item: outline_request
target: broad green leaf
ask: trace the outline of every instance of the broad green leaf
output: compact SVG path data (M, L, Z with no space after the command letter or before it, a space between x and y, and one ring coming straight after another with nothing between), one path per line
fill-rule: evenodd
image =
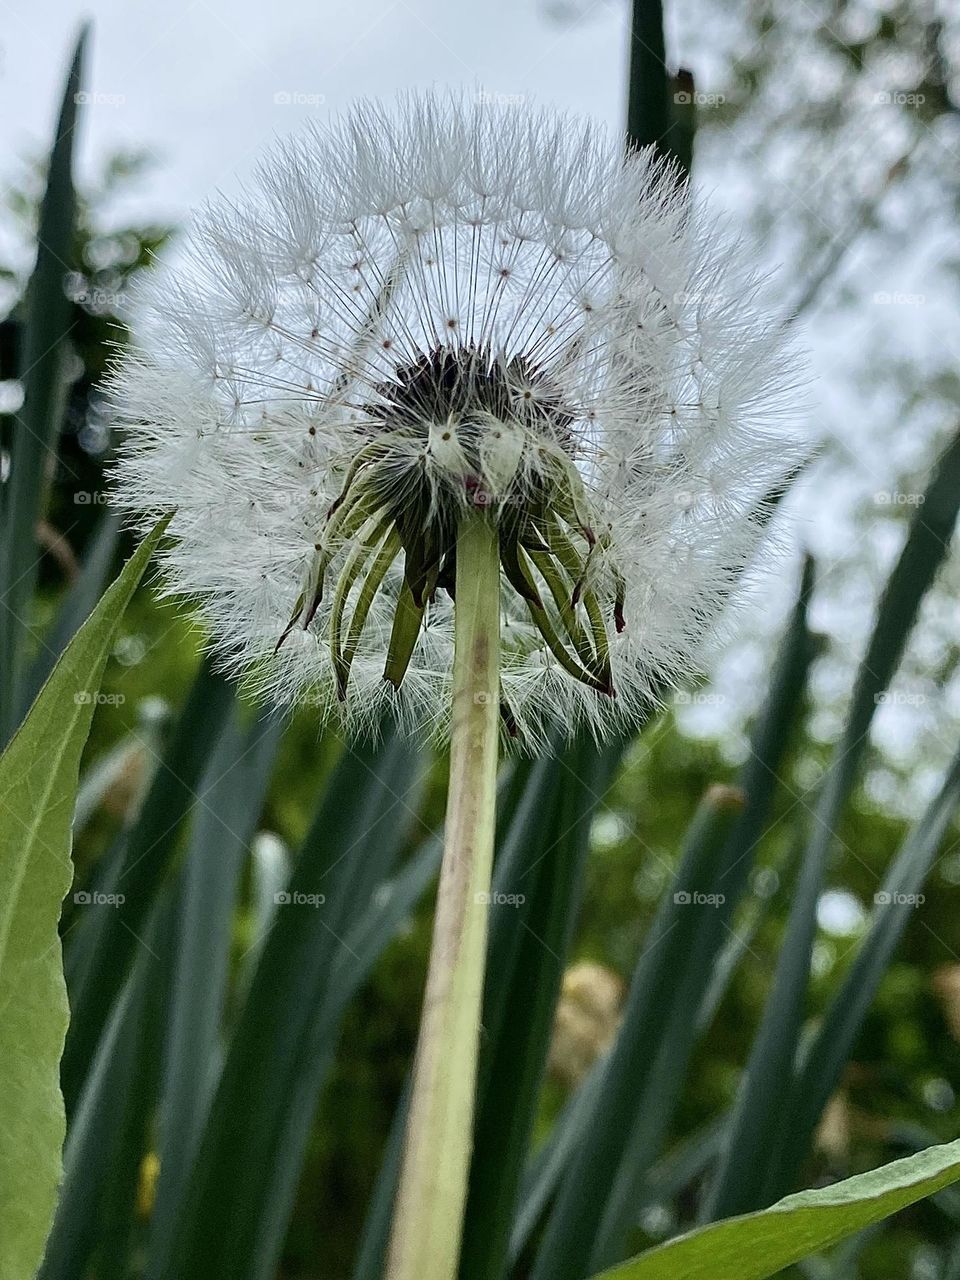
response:
M811 1254L823 1250L960 1179L960 1141L954 1141L824 1188L795 1194L764 1210L701 1228L605 1272L594 1280L763 1280Z
M65 1121L57 1074L68 1018L57 927L63 898L71 883L71 825L81 753L86 740L103 671L121 618L163 530L162 522L144 542L62 656L23 723L0 758L0 1120L0 1279L22 1280L35 1274L52 1218L60 1170Z
M0 745L8 739L23 706L18 687L38 561L35 528L43 509L51 459L55 454L67 397L71 306L65 290L65 277L72 265L76 202L72 170L84 56L88 32L85 26L78 37L65 87L48 168L46 188L40 204L36 264L26 289L25 315L20 346L20 376L24 394L23 405L16 416L10 451L10 477L4 486L4 502L0 514L0 590L5 606L0 612Z

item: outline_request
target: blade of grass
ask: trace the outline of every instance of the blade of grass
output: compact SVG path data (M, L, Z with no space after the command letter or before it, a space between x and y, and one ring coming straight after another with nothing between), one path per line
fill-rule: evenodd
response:
M911 916L917 908L916 900L960 804L960 751L955 756L940 789L893 862L876 897L870 925L852 965L832 1001L818 1031L803 1054L789 1093L780 1102L785 1118L782 1145L764 1194L774 1197L794 1179L811 1142L814 1129L850 1057L872 1001Z
M577 1090L567 1101L550 1132L530 1162L521 1184L508 1254L511 1269L516 1265L556 1191L574 1153L584 1137L603 1089L603 1074L608 1058L604 1056L593 1064Z
M671 156L673 152L669 142L672 120L669 97L669 79L667 71L661 0L633 0L628 81L627 134L632 147L657 146L662 155Z
M282 718L265 714L244 732L236 715L230 717L206 768L201 785L204 803L195 814L181 876L183 884L177 928L177 954L164 1066L164 1078L160 1109L158 1150L160 1170L150 1227L150 1265L146 1275L160 1274L182 1201L199 1137L220 1066L223 1011L228 981L234 910L240 874L261 810L283 728Z
M721 788L710 793L698 812L673 884L662 901L633 978L623 1022L607 1066L604 1089L565 1174L531 1274L539 1280L580 1280L590 1267L620 1255L636 1221L635 1202L640 1183L653 1160L673 1101L656 1095L672 1077L658 1046L669 1040L677 1053L689 1054L697 1033L695 1012L706 994L714 961L729 934L733 913L745 889L757 846L764 831L779 772L794 724L814 650L806 619L814 568L809 560L804 564L798 600L782 642L768 700L755 730L750 755L742 773L740 793ZM697 893L708 900L695 906Z
M203 770L235 699L231 686L205 659L159 762L154 778L134 824L104 864L108 877L100 881L102 891L123 895L123 903L113 912L85 916L76 926L67 972L73 1019L64 1054L62 1080L68 1113L72 1112L111 1004L118 992L157 891L172 864L183 820L194 806L205 802L198 789Z
M803 1017L816 924L816 908L834 841L867 744L867 735L879 698L895 672L924 597L949 547L960 503L960 433L943 454L910 525L904 547L881 596L870 641L858 671L844 730L836 746L812 819L812 830L802 863L800 883L793 902L773 984L736 1101L726 1151L710 1195L704 1205L704 1220L726 1217L759 1207L767 1201L765 1189L782 1143L787 1141L783 1100L791 1086Z
M22 704L18 689L39 557L35 531L43 506L51 461L55 456L66 398L71 306L65 291L65 275L71 268L76 214L76 198L72 173L79 98L88 28L82 27L76 43L60 109L39 215L36 265L27 286L19 374L23 389L23 404L15 418L10 453L10 477L6 483L0 541L0 745L11 734Z
M742 805L741 794L717 786L706 792L688 836L676 882L684 887L663 900L653 922L633 978L621 1029L604 1073L604 1087L586 1133L561 1186L531 1275L537 1280L566 1280L586 1274L600 1217L624 1149L624 1127L630 1125L637 1093L643 1090L655 1060L648 1047L659 1043L669 1024L671 1001L677 976L715 904L704 901L713 894L717 862Z
M263 1280L274 1275L322 1080L333 1054L336 1025L328 1013L338 964L350 955L349 935L388 873L415 816L417 784L423 768L418 754L394 738L378 751L365 747L346 752L331 779L288 886L289 900L280 904L229 1048L224 1069L209 1113L169 1265L161 1274L168 1280Z

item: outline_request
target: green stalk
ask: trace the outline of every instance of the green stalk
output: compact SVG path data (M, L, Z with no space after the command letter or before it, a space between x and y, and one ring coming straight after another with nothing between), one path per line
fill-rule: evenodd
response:
M389 1247L386 1280L452 1280L456 1277L470 1158L494 836L496 775L499 726L499 556L497 530L483 513L470 513L462 522L457 545L456 594L450 768L445 843L403 1159Z

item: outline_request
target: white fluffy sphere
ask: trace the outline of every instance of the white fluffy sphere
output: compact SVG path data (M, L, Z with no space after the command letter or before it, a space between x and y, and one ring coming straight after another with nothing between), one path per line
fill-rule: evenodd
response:
M666 689L695 669L701 645L764 533L762 498L799 458L791 424L798 359L758 300L759 278L735 238L702 214L675 172L582 122L527 109L422 94L391 108L363 104L329 129L312 128L275 149L240 203L214 202L197 220L180 264L153 272L138 305L135 348L116 371L111 388L124 435L115 493L145 521L175 509L165 561L170 589L196 599L223 660L276 702L311 701L349 726L374 722L389 705L407 727L443 733L449 717L455 548L458 515L481 504L499 525L502 557L502 686L506 722L529 742L586 724L597 734L637 722ZM400 600L420 621L413 652L387 662Z

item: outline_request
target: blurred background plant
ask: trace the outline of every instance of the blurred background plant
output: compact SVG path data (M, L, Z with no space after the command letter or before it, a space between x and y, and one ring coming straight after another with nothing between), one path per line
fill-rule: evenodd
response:
M505 766L475 1153L463 1280L576 1280L689 1226L768 1204L786 1191L834 1179L957 1135L960 1113L960 981L956 556L948 554L960 497L959 395L947 322L890 351L873 342L898 293L873 289L878 261L895 247L905 261L902 298L919 296L911 270L955 276L956 174L956 21L933 6L788 6L776 0L680 33L697 77L665 71L655 38L633 44L634 135L688 159L696 119L696 160L726 192L752 170L771 174L750 207L755 232L787 263L785 299L808 323L815 347L870 357L859 382L840 370L821 411L828 450L786 500L817 561L794 555L752 589L772 621L727 648L702 688L685 692L633 742ZM205 661L191 620L143 589L125 618L88 744L75 827L76 884L62 922L72 1020L62 1072L70 1122L65 1185L43 1278L376 1279L380 1266L428 939L445 769L405 742L347 749L302 714L288 725L241 703ZM105 499L111 441L95 386L124 329L128 287L173 234L162 218L123 225L124 190L150 180L143 155L117 155L85 192L73 189L75 118L88 104L80 40L50 160L28 166L9 195L1 350L3 732L8 733L129 548ZM960 1277L960 1196L946 1192L793 1271L805 1277ZM656 34L660 10L640 0L633 20ZM591 22L568 5L552 21Z

